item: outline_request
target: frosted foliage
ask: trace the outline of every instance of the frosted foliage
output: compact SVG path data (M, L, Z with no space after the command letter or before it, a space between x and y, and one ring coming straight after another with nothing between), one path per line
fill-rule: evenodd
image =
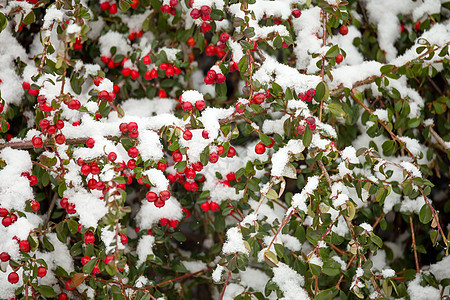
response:
M139 139L139 144L137 148L143 160L148 160L150 159L155 160L160 160L163 156L163 148L160 142L157 132L145 130L140 132L138 139Z
M99 221L108 211L104 201L97 196L81 188L76 188L72 189L69 189L64 192L64 196L68 199L69 203L75 203L76 213L79 217L79 223L88 228L91 227L97 227Z
M207 268L207 264L201 261L183 261L183 264L190 273L195 273L202 270Z
M240 252L245 254L249 254L248 250L245 247L242 234L237 227L231 227L227 232L227 239L223 246L222 251L225 254Z
M152 248L154 244L155 239L154 236L150 235L143 235L139 240L138 245L136 250L138 257L138 265L142 265L141 264L146 262L147 258L147 256L153 254L153 252Z
M152 228L153 224L158 222L162 218L166 218L170 220L180 220L182 217L182 213L181 206L175 198L171 197L165 202L165 206L161 208L157 208L154 204L144 200L140 209L136 217L138 226L144 229L148 229Z
M282 292L284 297L279 299L282 300L310 299L306 291L301 288L304 284L304 280L303 276L299 274L292 269L287 265L283 263L279 262L277 267L272 269L274 274L272 281L276 283L279 287Z
M278 150L272 157L272 165L271 176L283 176L283 171L291 156L302 152L305 148L300 140L290 140L286 146Z
M408 282L407 292L410 297L411 300L436 300L440 299L440 291L437 289L431 286L426 286L424 287L420 285L421 281L422 281L421 274L417 274L415 279L412 281Z
M25 207L25 202L30 199L34 199L33 192L28 179L20 174L23 172L30 172L32 165L29 153L23 150L17 150L9 148L6 148L0 151L0 158L5 161L6 165L3 169L0 170L0 192L1 206L9 210L11 209L15 209L23 211Z

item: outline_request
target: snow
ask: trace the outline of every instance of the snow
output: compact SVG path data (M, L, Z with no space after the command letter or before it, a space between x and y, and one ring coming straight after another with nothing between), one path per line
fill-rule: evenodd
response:
M64 197L68 198L69 203L75 204L76 213L79 217L79 223L83 225L84 227L89 228L91 227L96 228L100 219L109 211L104 201L99 199L99 196L95 196L92 190L92 193L87 191L83 188L76 187L71 189L67 189L64 193Z
M285 300L310 299L306 291L304 289L300 288L305 284L304 277L296 272L287 265L281 262L279 262L277 267L273 268L274 275L272 281L276 283L279 287L282 292L284 297L279 300Z
M137 247L136 252L138 256L138 261L137 265L139 266L147 261L147 256L153 254L152 248L154 244L155 240L154 236L150 235L143 235L139 240Z
M151 229L154 223L158 223L161 218L166 218L170 220L181 220L183 216L183 212L179 203L174 197L170 197L165 203L164 207L158 208L152 203L150 203L146 200L143 201L141 208L136 216L137 223L140 228L145 229Z
M219 265L217 265L217 266L212 273L212 278L214 282L218 283L221 279L222 274L225 268L223 266Z
M183 261L182 263L190 273L195 273L202 270L206 269L207 267L206 263L205 263L202 261Z
M242 285L247 286L253 288L254 291L260 292L264 292L265 288L265 286L270 279L269 276L262 271L251 267L247 267L245 271L240 272L240 276L241 282Z
M313 177L309 177L307 182L305 186L302 190L301 193L297 193L293 196L292 201L292 206L297 209L306 213L307 213L307 210L306 201L310 195L312 195L317 188L319 183L319 176L311 176Z
M275 153L273 154L272 159L272 166L271 175L278 177L283 176L284 170L286 165L289 161L291 156L302 152L305 148L300 140L295 140L291 139L284 147L280 149Z
M249 254L249 251L245 247L242 234L237 227L233 227L227 230L227 239L225 243L223 245L222 251L225 255L233 253L240 252L247 255Z
M395 275L395 271L389 268L382 270L381 274L383 278L387 278L394 277Z
M363 228L364 230L368 232L372 232L373 230L372 226L366 223L361 223L359 226Z
M354 164L358 164L359 162L359 161L356 155L356 150L354 147L350 146L349 146L342 150L341 155L344 160L348 160L350 163Z
M411 299L412 300L436 300L440 299L440 291L432 286L428 286L430 285L424 287L420 285L421 281L422 281L421 274L417 274L415 279L409 282L407 286L407 292Z

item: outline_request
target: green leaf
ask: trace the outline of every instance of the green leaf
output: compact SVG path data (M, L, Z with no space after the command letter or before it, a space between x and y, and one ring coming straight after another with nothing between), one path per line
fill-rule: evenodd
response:
M53 289L52 287L45 285L39 285L38 288L39 293L41 293L41 295L47 298L52 298L56 297L57 294L56 293Z
M392 70L393 70L395 66L393 65L385 65L380 68L380 72L383 74L390 74Z
M266 195L267 198L273 200L278 199L278 195L274 189L270 189Z
M340 51L338 45L335 45L333 46L327 51L326 56L328 58L332 58L336 57L339 53Z
M315 300L329 300L333 299L333 289L328 289L319 293L314 299Z
M314 96L314 99L319 102L322 100L327 100L329 96L329 91L328 87L325 82L320 82L316 87L316 92Z
M89 261L89 262L84 265L82 269L84 274L91 274L98 260L97 258L94 258Z
M269 137L263 133L261 132L259 132L259 137L262 143L267 146L271 144L272 142L270 138L271 137Z
M5 16L1 11L0 13L0 32L4 30L5 29L7 24L7 20Z
M327 107L330 111L333 114L339 117L341 117L345 115L345 113L344 111L340 105L336 103L332 103L327 106Z
M264 254L264 259L267 264L271 267L275 267L277 266L279 262L277 257L275 253L272 252L267 250Z
M306 127L305 131L303 135L303 144L306 148L307 147L311 144L312 136L312 132L309 127Z
M182 242L186 241L186 236L181 232L175 232L174 231L173 236L177 241Z
M119 8L123 11L127 11L131 7L129 3L125 0L120 0L119 3Z
M46 235L44 235L43 238L42 242L43 242L44 247L49 251L54 251L54 247L51 243Z
M426 224L430 222L432 220L433 216L431 208L426 204L424 204L421 209L419 213L419 219L421 223Z
M383 242L381 238L376 235L372 235L370 238L370 240L380 248L382 248L383 244Z
M328 261L323 263L322 272L327 275L330 276L335 276L339 274L341 265L338 263L334 261Z
M31 13L28 13L26 17L24 18L23 23L26 23L24 24L28 25L34 22L35 20L35 15L33 11L29 12Z

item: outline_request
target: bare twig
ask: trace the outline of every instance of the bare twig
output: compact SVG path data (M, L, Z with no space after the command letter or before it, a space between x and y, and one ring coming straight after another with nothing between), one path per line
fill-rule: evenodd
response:
M411 247L413 248L415 261L416 271L418 273L420 273L420 269L417 252L416 245L414 229L412 217L410 214L409 219L410 226L412 238L412 243Z

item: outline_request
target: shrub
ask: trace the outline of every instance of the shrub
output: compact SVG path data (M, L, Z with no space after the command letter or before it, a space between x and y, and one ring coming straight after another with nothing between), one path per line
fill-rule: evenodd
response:
M450 283L448 173L450 138L448 131L449 30L449 2L434 1L331 1L223 1L195 0L27 1L3 1L0 5L0 115L2 140L0 144L0 260L0 298L191 299L374 299L378 298L437 299L448 295Z

